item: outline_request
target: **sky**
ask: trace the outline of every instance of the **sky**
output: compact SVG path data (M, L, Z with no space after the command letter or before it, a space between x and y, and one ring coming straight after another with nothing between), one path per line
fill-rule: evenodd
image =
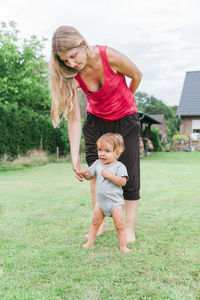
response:
M0 2L0 22L8 22L12 20L16 22L22 39L27 38L34 34L40 38L45 37L46 39L44 53L48 61L51 51L51 39L54 31L61 25L70 25L76 27L85 38L90 45L107 45L118 50L129 57L137 66L143 74L143 78L138 90L154 96L168 105L178 105L179 103L186 72L200 70L200 20L199 16L200 6L200 0L82 0L58 0L54 1L46 0L8 0Z

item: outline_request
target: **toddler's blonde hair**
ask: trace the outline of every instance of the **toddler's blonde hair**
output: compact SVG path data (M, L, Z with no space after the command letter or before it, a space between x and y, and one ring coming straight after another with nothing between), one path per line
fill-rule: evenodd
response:
M104 148L106 144L112 145L114 151L121 154L124 150L124 142L123 138L120 134L116 133L106 133L99 138L96 143L98 148Z

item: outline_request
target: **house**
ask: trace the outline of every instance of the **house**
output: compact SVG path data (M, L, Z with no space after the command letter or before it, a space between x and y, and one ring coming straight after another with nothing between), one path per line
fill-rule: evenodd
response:
M163 114L159 115L150 115L150 117L151 117L161 123L159 124L154 124L154 126L160 130L161 136L161 141L165 142L167 145L168 141L168 138L166 124L165 118Z
M196 139L200 139L200 71L189 71L191 72L186 72L186 74L183 87L179 105L177 111L177 115L180 116L181 120L180 130L181 134L187 135L191 137L192 139L196 137Z

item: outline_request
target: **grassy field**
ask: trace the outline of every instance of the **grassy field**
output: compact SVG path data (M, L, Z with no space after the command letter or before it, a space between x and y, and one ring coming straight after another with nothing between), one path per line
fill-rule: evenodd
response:
M2 206L0 217L0 300L31 300L78 299L105 300L138 299L179 300L200 299L200 153L156 153L141 160L142 196L139 207L136 230L137 242L130 246L132 252L127 254L119 252L117 235L111 218L107 218L108 232L97 238L93 247L89 249L84 249L80 246L85 242L84 236L87 232L91 221L92 213L88 182L80 183L75 179L70 163L57 163L22 170L0 173L0 194Z

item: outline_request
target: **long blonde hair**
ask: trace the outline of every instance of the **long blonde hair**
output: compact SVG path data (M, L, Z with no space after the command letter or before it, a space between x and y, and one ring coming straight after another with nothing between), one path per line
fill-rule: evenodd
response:
M77 74L77 70L66 66L60 59L57 52L63 52L83 45L80 43L84 40L83 36L73 27L69 26L61 26L53 33L52 44L52 51L50 60L49 65L50 81L51 93L52 97L51 116L52 122L55 128L58 126L63 117L66 118L73 117L73 107L74 85L74 78ZM86 42L86 49L87 51L88 46Z

